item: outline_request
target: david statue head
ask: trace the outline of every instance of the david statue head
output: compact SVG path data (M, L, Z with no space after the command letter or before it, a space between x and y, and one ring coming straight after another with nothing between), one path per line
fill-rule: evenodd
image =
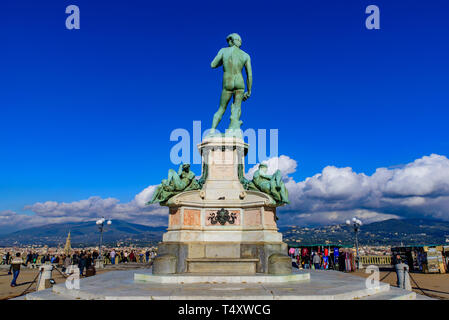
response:
M227 36L226 40L228 43L229 47L235 46L239 48L241 48L240 47L242 43L241 36L236 33L232 33Z

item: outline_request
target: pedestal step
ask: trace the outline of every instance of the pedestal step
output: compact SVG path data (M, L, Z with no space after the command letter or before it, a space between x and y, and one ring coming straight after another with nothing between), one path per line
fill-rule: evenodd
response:
M190 273L230 274L237 275L245 275L256 274L256 265L259 259L231 258L186 258L187 266L187 272Z

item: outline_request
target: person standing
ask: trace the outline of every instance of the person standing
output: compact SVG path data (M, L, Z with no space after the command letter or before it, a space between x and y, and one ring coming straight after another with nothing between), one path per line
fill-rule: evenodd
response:
M93 265L93 261L92 254L90 252L87 254L86 261L86 267L85 265L86 271Z
M146 261L148 264L150 256L150 251L148 250L146 250L145 255Z
M309 254L305 255L304 255L302 259L303 259L304 267L304 269L309 269L310 267L310 258Z
M83 273L86 266L86 257L84 253L81 253L81 255L79 259L79 263L78 265L80 272L80 276L83 276Z
M316 252L314 256L313 257L312 261L314 265L316 270L319 270L320 268L321 259L318 253Z
M21 265L27 266L24 264L19 252L18 253L17 251L16 256L11 262L11 265L9 271L10 274L12 270L13 276L13 278L11 283L11 287L15 287L17 284L16 282L20 272Z
M25 264L28 265L28 262L32 263L32 254L30 250L26 257L26 261Z
M67 255L64 260L64 268L63 272L69 273L68 272L68 271L70 267L71 263L71 259L69 255Z
M114 249L112 249L112 251L110 253L111 264L114 265L115 265L115 261L116 253Z

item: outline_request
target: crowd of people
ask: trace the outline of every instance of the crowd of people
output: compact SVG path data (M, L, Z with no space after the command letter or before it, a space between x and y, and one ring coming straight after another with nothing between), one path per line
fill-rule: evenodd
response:
M56 267L61 269L61 272L69 274L73 271L73 266L77 267L81 276L90 276L95 275L96 271L95 266L96 262L99 258L99 252L96 250L77 250L70 254L40 254L36 252L29 251L22 254L18 251L14 256L9 252L4 253L0 264L6 265L10 265L8 274L12 274L13 278L10 286L14 288L17 284L16 282L19 275L21 266L32 267L36 267L41 264L52 264ZM134 250L118 250L113 249L104 251L102 260L104 264L137 263L149 263L156 255L155 251L151 250L141 251L138 253Z
M126 250L116 251L113 249L105 252L105 259L108 263L112 264L121 263L135 262L144 263L149 263L151 259L153 259L156 255L155 251L150 250L142 251L138 253L133 250L129 252Z

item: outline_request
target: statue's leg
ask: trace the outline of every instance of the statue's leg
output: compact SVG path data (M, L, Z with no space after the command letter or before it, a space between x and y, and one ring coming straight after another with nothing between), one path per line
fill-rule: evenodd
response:
M279 187L281 185L282 179L282 174L280 170L278 170L274 173L273 178L275 182L277 187Z
M168 173L168 177L166 181L167 185L171 185L172 182L174 178L174 176L177 176L177 174L173 169L169 169Z
M289 202L288 199L288 191L283 183L282 182L281 187L280 194L283 202L287 203Z
M158 202L160 196L162 192L162 186L159 186L154 192L154 193L150 201L149 200L149 204L152 204Z
M282 174L280 170L277 170L273 176L272 183L273 181L273 186L276 191L277 196L279 197L279 201L284 201L282 202L288 203L288 191L282 181Z
M220 122L229 102L234 92L223 89L221 95L220 101L220 105L218 110L214 115L211 129L211 133L213 133L217 127L219 123Z
M273 176L273 177L270 181L270 188L271 194L276 201L280 201L281 200L281 196L278 190L278 186L276 182L275 176Z
M172 169L169 170L169 175L168 180L170 185L174 187L175 190L181 190L185 187L183 182L179 176L177 172Z
M240 127L242 123L242 121L240 121L241 111L241 105L243 97L244 91L245 90L236 90L235 92L234 99L233 103L231 107L231 113L229 129L240 129Z

